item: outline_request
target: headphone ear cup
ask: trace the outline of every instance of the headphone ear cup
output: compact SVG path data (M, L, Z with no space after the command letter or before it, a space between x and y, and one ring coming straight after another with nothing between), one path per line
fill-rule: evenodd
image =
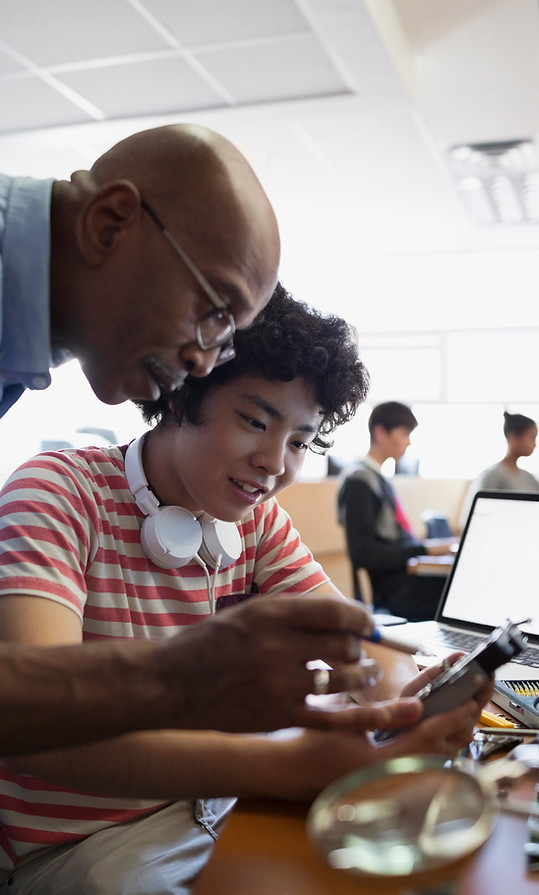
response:
M226 568L239 559L242 549L242 544L237 525L233 523L202 517L198 521L201 529L202 537L202 542L199 552L200 558L208 565L214 568L217 566L217 558L220 557L219 565L220 569Z
M184 508L172 506L165 506L146 518L143 523L141 531L141 540L143 548L147 556L160 567L168 569L181 567L189 563L200 550L202 542L202 533L200 524L192 514Z

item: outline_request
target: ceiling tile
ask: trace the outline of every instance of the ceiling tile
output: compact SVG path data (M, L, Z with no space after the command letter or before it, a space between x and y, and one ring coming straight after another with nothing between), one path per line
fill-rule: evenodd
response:
M6 132L52 126L68 123L78 123L90 121L91 117L39 78L28 75L28 77L1 80L0 87L2 98L2 113L0 117L0 132Z
M418 245L478 246L537 245L537 234L509 228L487 235L462 224L466 218L442 166L439 144L539 134L539 87L538 0L325 0L89 0L0 0L1 168L21 173L64 174L89 164L103 150L131 132L185 118L215 127L247 152L278 210L287 250L307 266L327 238L338 257L349 256L353 265L358 251L417 251ZM392 10L403 35L402 18L421 51L415 58L414 79L406 80L393 51L388 17L373 14L373 9ZM90 120L82 99L107 113L106 122ZM39 65L47 71L25 71Z
M248 46L197 52L197 58L224 86L239 102L263 102L289 98L330 95L347 91L347 86L327 56L318 40L312 35L259 43Z
M3 48L0 45L0 74L11 73L18 73L27 70L20 64L22 63L16 61L8 52L4 52Z
M47 65L100 58L163 48L169 45L125 0L92 0L88 4L78 0L70 2L63 0L16 0L0 0L1 37L3 41L36 64Z
M151 61L98 67L81 71L59 74L58 79L104 111L108 118L176 112L222 106L223 102L217 93L179 55Z
M147 0L145 6L167 27L173 32L182 45L189 46L249 39L307 30L307 23L293 0L229 0L204 0L203 4L197 0Z

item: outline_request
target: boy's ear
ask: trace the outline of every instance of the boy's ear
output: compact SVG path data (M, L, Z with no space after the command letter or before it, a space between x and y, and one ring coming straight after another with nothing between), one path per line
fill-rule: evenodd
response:
M130 235L134 226L140 223L142 211L140 194L136 186L129 181L121 180L106 185L96 190L80 211L77 222L76 235L79 248L87 264L93 267L99 267L111 253L116 251L124 239Z
M389 434L389 430L386 429L386 427L379 423L373 427L372 433L373 441L378 442L382 439Z

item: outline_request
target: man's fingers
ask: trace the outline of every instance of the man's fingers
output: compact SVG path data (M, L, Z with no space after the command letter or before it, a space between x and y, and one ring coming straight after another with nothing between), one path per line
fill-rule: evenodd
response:
M341 693L352 692L361 688L373 686L380 680L383 675L383 671L374 659L364 659L359 662L341 664L340 663L333 666L329 675L328 688L326 692L331 693Z
M421 708L417 699L399 699L381 703L374 703L367 706L348 705L337 704L333 707L320 708L315 705L308 705L298 710L298 725L311 728L329 730L339 730L349 732L358 732L372 731L378 728L407 726L416 723L420 718Z
M418 699L412 697L385 701L378 705L385 714L386 720L378 726L385 728L401 728L410 726L416 724L421 718L423 711L423 707Z
M228 608L210 621L220 629L221 644L234 638L236 650L252 647L261 660L271 662L273 653L281 661L291 657L301 663L320 658L331 663L335 661L357 661L361 655L361 637L369 637L373 629L372 616L362 607L334 597L289 597L276 595L269 599L265 597L254 597L236 606Z
M371 614L364 608L357 603L349 602L336 597L304 596L300 599L292 597L278 596L273 598L272 603L276 611L283 614L284 619L293 628L306 630L333 631L343 632L348 631L358 636L370 636L374 629L374 622ZM254 601L250 601L251 607Z

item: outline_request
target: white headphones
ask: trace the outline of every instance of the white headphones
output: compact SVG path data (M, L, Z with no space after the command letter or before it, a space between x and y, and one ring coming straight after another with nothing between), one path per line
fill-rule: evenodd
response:
M209 518L204 514L197 519L191 512L182 507L162 506L150 488L144 472L142 461L142 449L146 432L129 445L125 458L125 473L128 485L140 510L146 515L141 531L141 540L144 551L151 560L162 568L178 568L187 564L198 555L203 562L217 569L226 568L238 559L241 554L241 539L236 524Z

